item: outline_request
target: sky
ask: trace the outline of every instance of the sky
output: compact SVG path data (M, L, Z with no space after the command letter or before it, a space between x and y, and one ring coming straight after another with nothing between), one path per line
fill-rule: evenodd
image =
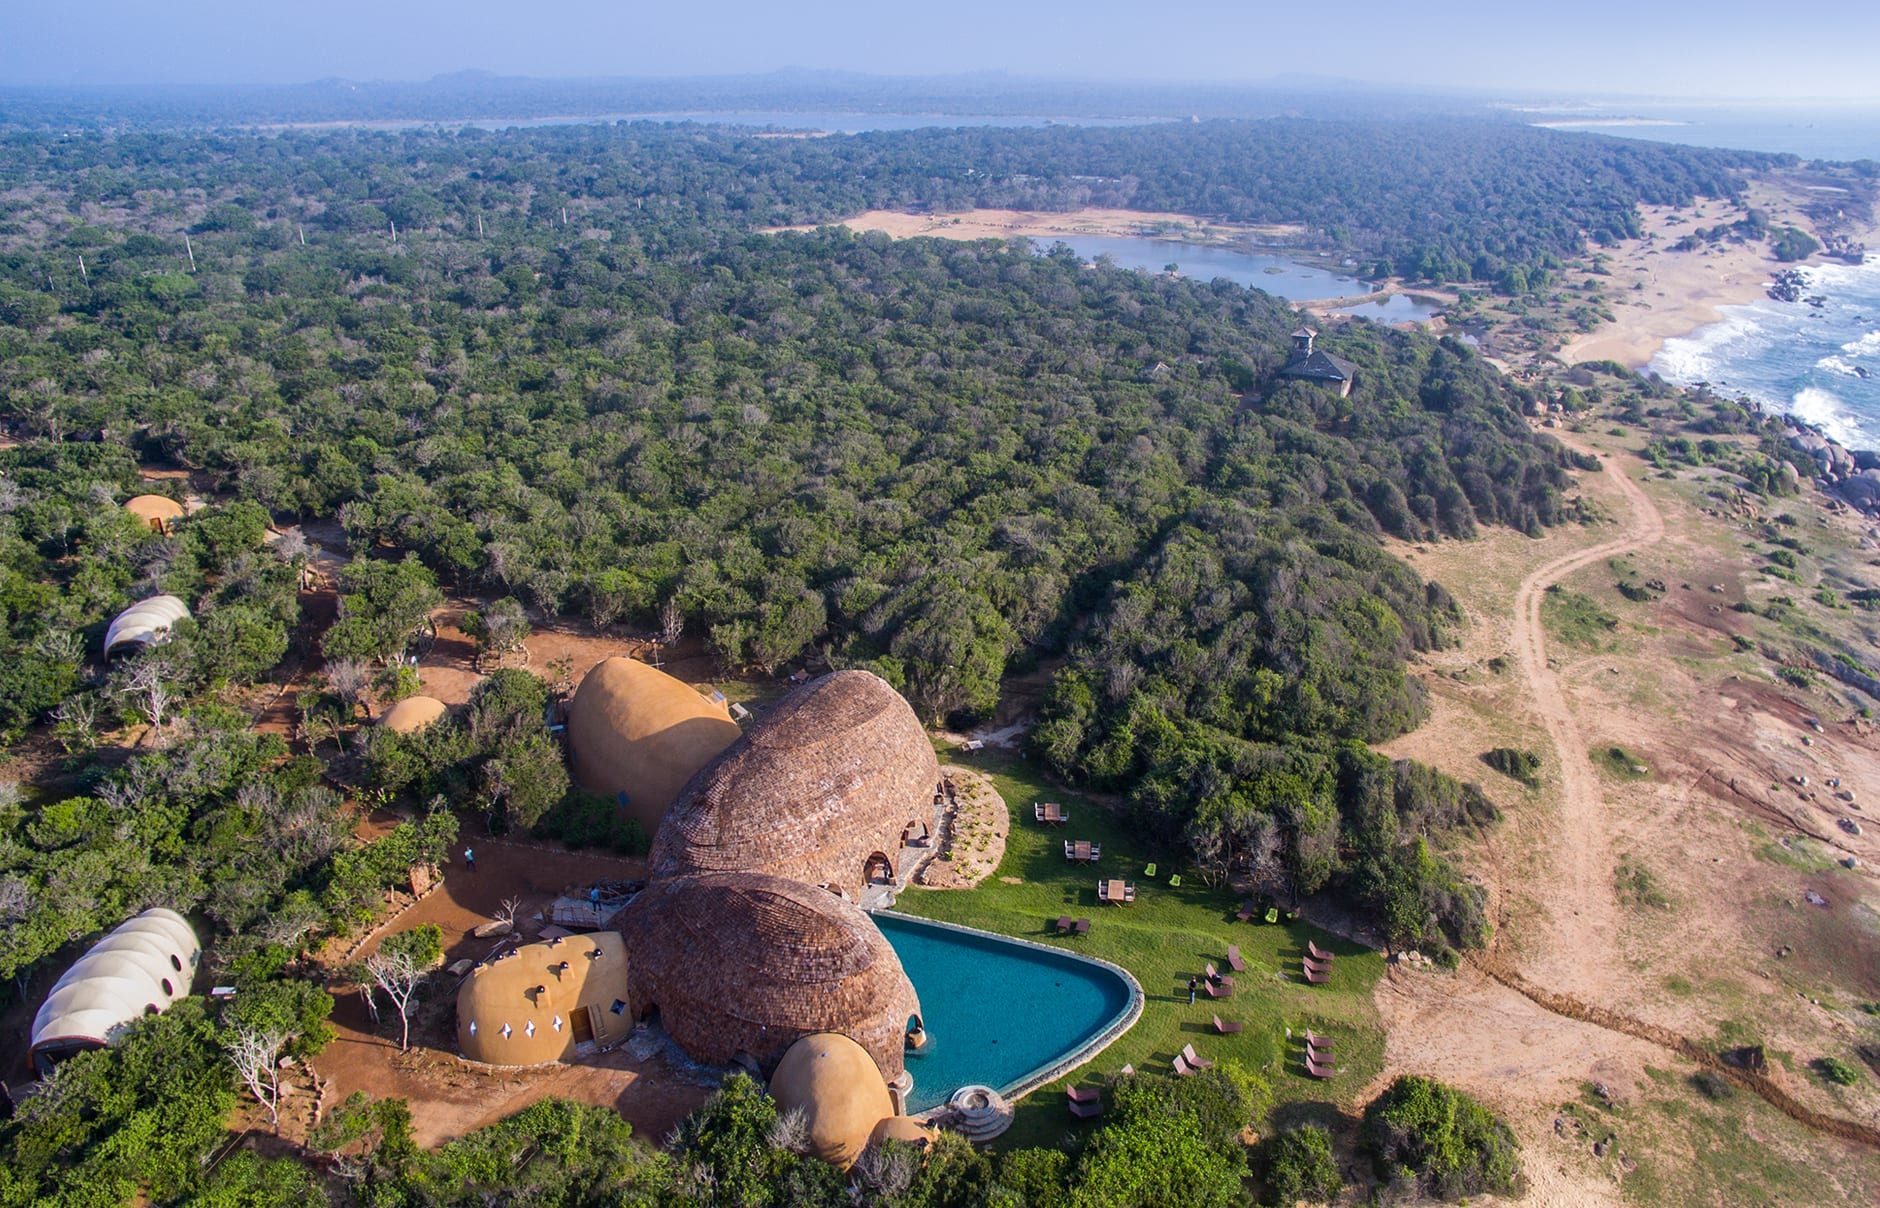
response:
M613 0L335 0L287 5L267 0L8 0L0 5L0 84L298 83L323 78L414 80L466 69L545 77L756 73L797 66L900 76L990 70L1066 79L1254 83L1279 75L1331 76L1362 81L1531 94L1805 98L1880 101L1880 5L1868 0L1811 0L1804 13L1741 0L1423 0L1277 4L1269 0L955 0L918 4L897 0Z

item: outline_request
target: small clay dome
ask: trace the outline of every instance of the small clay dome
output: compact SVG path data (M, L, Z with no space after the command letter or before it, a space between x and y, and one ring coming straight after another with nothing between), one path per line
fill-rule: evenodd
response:
M171 522L184 516L186 511L181 504L165 496L144 493L127 500L123 507L159 533L167 532Z
M904 1070L906 1021L921 1014L918 998L893 948L864 911L827 891L795 881L756 874L713 874L654 882L628 906L619 923L633 967L629 998L636 1020L656 1009L668 1034L694 1061L725 1065L747 1056L763 1071L771 1071L789 1047L805 1036L826 1032L845 1034L868 1052L883 1079L896 1079Z
M724 707L708 700L688 685L636 660L617 657L604 660L587 673L569 705L567 727L573 779L584 789L610 798L625 794L627 810L642 823L649 835L656 832L675 796L695 772L737 740L741 732Z
M851 1166L869 1142L877 1126L892 1115L894 1106L881 1074L870 1055L846 1035L820 1032L797 1041L782 1058L770 1082L770 1092L781 1112L802 1111L809 1131L811 1155L844 1169Z
M857 897L871 876L900 874L902 837L912 823L934 827L933 796L940 775L933 748L911 707L889 684L869 672L854 670L826 675L795 690L751 725L749 730L687 784L655 838L648 862L655 877L714 872L753 871L841 889Z
M443 702L428 696L414 696L398 701L380 717L378 724L385 729L401 734L408 734L425 728L444 717L449 710Z
M913 1117L903 1116L890 1116L877 1123L869 1139L871 1145L886 1140L895 1140L923 1146L931 1145L936 1140L936 1134L930 1126Z

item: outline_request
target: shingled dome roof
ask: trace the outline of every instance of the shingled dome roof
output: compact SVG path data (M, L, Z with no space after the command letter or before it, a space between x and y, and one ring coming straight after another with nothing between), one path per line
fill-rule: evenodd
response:
M636 660L617 657L604 660L587 673L569 706L567 728L573 778L585 790L610 797L625 795L627 809L652 835L672 802L688 778L737 739L740 732L723 705L709 701L688 685Z
M747 732L687 784L655 837L649 861L654 876L678 876L707 872L758 871L860 895L871 862L891 875L899 870L902 835L913 821L934 827L933 800L940 773L932 746L911 707L890 685L871 673L851 669L819 678L795 690L751 725Z
M158 644L167 640L175 623L189 616L188 607L173 595L158 595L135 603L118 615L108 628L104 644L104 653L108 656L119 646L133 644L143 646Z
M186 511L181 504L165 496L150 494L143 494L131 498L123 505L126 509L159 532L165 531L170 521L183 517Z
M33 1020L30 1043L35 1065L42 1074L49 1073L54 1062L77 1051L107 1044L122 1027L146 1013L161 1011L189 992L201 949L185 918L169 909L153 908L131 918L99 941L59 979Z
M378 724L383 728L400 734L411 733L427 727L445 716L448 710L443 702L428 696L412 696L397 702L380 717Z
M623 913L621 924L632 968L628 998L636 1020L656 1009L667 1032L694 1061L726 1065L744 1053L763 1070L773 1069L789 1047L803 1037L828 1031L845 1035L867 1050L883 1079L892 1082L903 1073L906 1027L920 1012L919 1000L894 950L861 908L814 886L770 876L742 873L704 875L652 883Z
M782 1112L801 1111L809 1131L809 1154L846 1170L858 1158L880 1122L893 1116L894 1104L881 1075L868 1053L848 1037L833 1033L820 1033L800 1039L785 1053L769 1083L769 1092Z

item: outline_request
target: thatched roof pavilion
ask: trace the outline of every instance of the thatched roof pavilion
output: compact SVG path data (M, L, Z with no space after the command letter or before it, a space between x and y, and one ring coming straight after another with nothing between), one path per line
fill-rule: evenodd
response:
M819 1033L799 1040L785 1053L770 1081L768 1090L781 1112L801 1111L809 1131L809 1154L846 1170L856 1161L881 1123L894 1117L894 1105L882 1076L869 1054L848 1037L835 1033Z
M772 1071L792 1043L815 1033L834 1032L851 1038L871 1055L882 1078L891 1084L903 1074L906 1026L921 1013L918 998L894 950L861 908L813 886L760 873L707 874L654 882L624 911L620 925L632 966L628 998L635 1020L656 1010L668 1034L696 1061L723 1065L747 1056L761 1071Z
M933 800L940 773L932 747L912 708L891 686L870 672L850 670L815 679L786 696L686 785L655 838L649 861L654 876L680 876L706 872L755 871L834 888L856 897L870 879L892 880L902 872L902 838L916 822L922 834L934 827Z
M616 657L603 660L587 673L568 707L567 732L573 778L583 789L608 797L624 797L626 809L652 834L657 831L676 794L694 773L738 739L741 731L723 706L708 700L686 684L638 660Z

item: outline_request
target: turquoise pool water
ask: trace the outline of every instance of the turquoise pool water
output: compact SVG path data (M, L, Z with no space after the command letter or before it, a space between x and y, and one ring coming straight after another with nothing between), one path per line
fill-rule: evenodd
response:
M970 1084L988 1085L1003 1092L1084 1047L1129 1010L1133 996L1129 982L1109 969L1056 952L890 914L874 914L873 919L897 953L920 999L929 1042L922 1050L907 1053L906 1065L915 1082L906 1109L913 1114L944 1103L955 1089Z

